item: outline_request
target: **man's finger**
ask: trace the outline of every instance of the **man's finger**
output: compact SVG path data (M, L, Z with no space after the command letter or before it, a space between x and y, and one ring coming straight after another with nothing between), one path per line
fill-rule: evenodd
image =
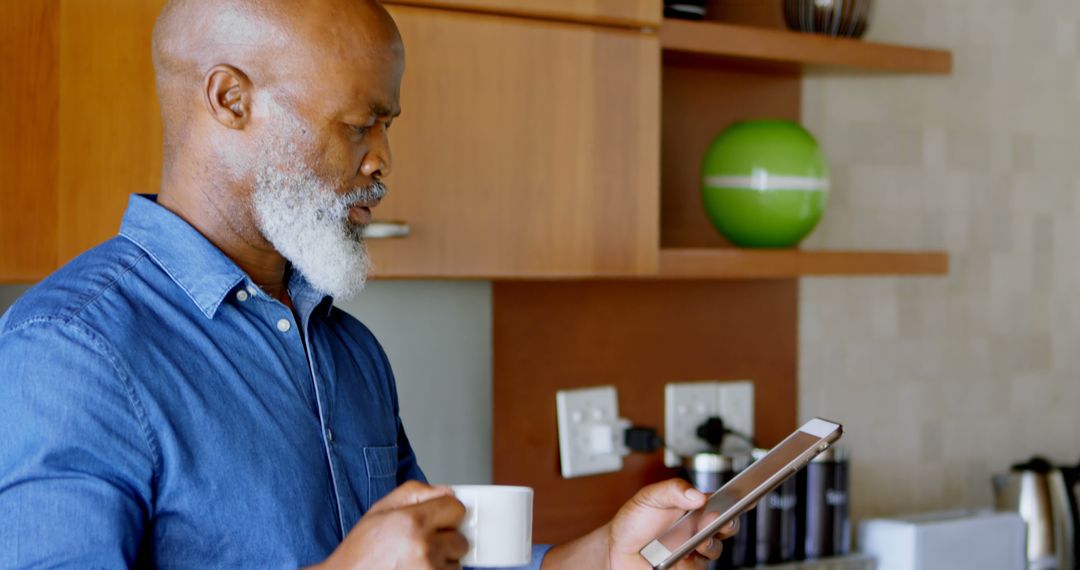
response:
M395 509L419 504L433 499L452 495L452 491L449 487L441 486L432 486L416 481L408 481L375 503L368 512L373 513Z
M718 559L722 552L723 548L723 544L719 538L713 537L703 542L697 547L696 552L709 560L714 560Z
M725 540L734 536L740 531L740 519L735 517L735 519L723 526L717 533L716 537L721 540Z
M739 519L736 518L722 527L710 540L706 540L697 547L696 552L711 560L716 560L722 552L723 546L721 541L735 536L739 530Z
M433 552L438 559L434 562L438 564L443 564L447 562L457 563L465 557L469 549L469 543L461 533L456 530L444 530L437 533L433 540Z
M695 552L692 553L678 562L674 568L674 570L707 570L709 560L701 556Z
M401 508L415 518L421 527L428 531L451 530L459 527L466 514L466 508L461 502L452 496L440 496L412 506Z

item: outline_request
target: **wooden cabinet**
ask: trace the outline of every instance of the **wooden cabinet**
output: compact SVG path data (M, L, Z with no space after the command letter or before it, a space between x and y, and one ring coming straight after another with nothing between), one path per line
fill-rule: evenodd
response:
M63 264L93 246L115 236L130 193L157 193L160 185L162 150L162 130L150 47L154 23L165 0L61 0L61 49L58 242L58 262Z
M390 195L375 217L409 221L414 235L404 239L373 243L377 274L386 277L498 277L626 275L654 272L658 261L660 45L658 35L625 27L588 25L579 22L494 15L469 11L392 6L408 48L403 100L405 115L396 122L391 136L396 160ZM0 145L0 283L38 280L83 251L115 235L129 194L157 192L161 166L161 129L150 51L152 26L164 0L7 0L0 7L0 47L5 80L0 88ZM580 21L593 17L636 19L652 1L594 0L587 2L521 2L517 11L539 10L542 5ZM438 0L446 6L496 9L500 2Z
M409 238L372 243L377 275L395 277L534 277L648 274L656 270L659 244L659 45L657 36L630 30L402 6L389 7L406 41L406 71L402 92L403 114L390 130L395 163L388 197L376 212L376 218L408 221L414 233Z
M150 42L153 23L164 0L6 0L0 4L0 59L4 80L0 84L0 224L0 282L27 282L38 280L83 251L115 235L129 193L154 193L159 186L161 155L161 128L154 86Z
M57 2L7 0L0 4L0 63L3 79L0 83L0 279L8 281L30 280L49 272L56 264L57 152L58 137L59 75L58 33L59 7Z
M493 483L535 488L534 540L556 543L579 536L603 524L640 487L678 474L664 465L662 454L630 454L619 472L571 479L561 478L554 401L559 390L613 383L619 390L620 414L643 426L661 426L665 383L704 380L752 380L755 384L755 440L763 447L774 445L797 426L799 277L825 275L942 275L949 269L946 252L751 250L730 247L710 223L701 205L701 159L713 138L734 121L762 117L800 119L802 69L821 67L944 74L951 68L951 56L945 52L706 21L665 20L660 33L663 52L661 163L661 247L659 271L649 278L592 280L498 281L493 286L493 440ZM739 16L743 22L779 22L780 3L757 0L713 0L710 14Z

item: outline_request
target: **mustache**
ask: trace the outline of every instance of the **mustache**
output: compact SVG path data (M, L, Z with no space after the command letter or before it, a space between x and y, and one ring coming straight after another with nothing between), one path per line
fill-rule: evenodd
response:
M350 206L361 203L379 202L384 198L388 191L388 187L379 180L371 184L357 188L349 192L342 198L342 202Z

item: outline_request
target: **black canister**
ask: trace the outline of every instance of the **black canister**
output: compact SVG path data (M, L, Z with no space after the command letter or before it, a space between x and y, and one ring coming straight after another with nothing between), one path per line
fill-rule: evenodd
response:
M684 464L688 480L695 488L704 493L711 494L717 490L734 476L734 462L730 456L713 453L699 453L685 459Z
M800 469L795 476L797 497L796 518L795 548L794 561L803 561L807 560L806 554L807 520L807 469Z
M713 493L729 481L749 463L749 458L737 459L729 456L712 453L700 453L686 459L685 468L688 480L699 490L707 494ZM708 570L731 570L755 566L753 510L740 517L740 532L734 537L724 541L722 554L718 560L711 562L708 566Z
M850 552L851 542L849 491L849 467L848 454L844 449L830 448L815 458L806 468L806 533L804 542L806 558L811 559L845 555Z
M778 564L794 561L796 552L796 538L798 527L798 490L796 478L790 478L773 491L764 496L756 509L756 542L757 564Z

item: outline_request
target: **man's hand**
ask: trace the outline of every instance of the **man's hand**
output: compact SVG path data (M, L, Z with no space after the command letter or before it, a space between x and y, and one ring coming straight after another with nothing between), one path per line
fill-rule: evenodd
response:
M642 548L667 529L687 511L699 508L705 504L706 496L681 479L673 479L643 488L623 506L609 525L609 549L611 570L648 570L650 566L639 553ZM721 540L731 537L739 531L737 519L723 528L716 536L702 543L696 551L677 565L676 569L705 569L708 561L719 557L722 550Z
M650 570L650 566L639 553L642 548L667 529L687 511L696 509L704 505L706 497L684 480L674 479L643 488L622 507L610 523L579 539L552 549L544 559L543 570L597 569L618 570ZM718 558L722 549L720 541L738 533L738 520L723 527L716 536L700 545L697 550L676 566L676 570L704 570L709 560Z
M325 562L308 570L349 570L368 569L391 570L454 570L462 568L459 561L466 555L469 546L465 538L456 530L467 512L448 487L432 487L412 480L399 487L374 505L348 534L342 543Z

